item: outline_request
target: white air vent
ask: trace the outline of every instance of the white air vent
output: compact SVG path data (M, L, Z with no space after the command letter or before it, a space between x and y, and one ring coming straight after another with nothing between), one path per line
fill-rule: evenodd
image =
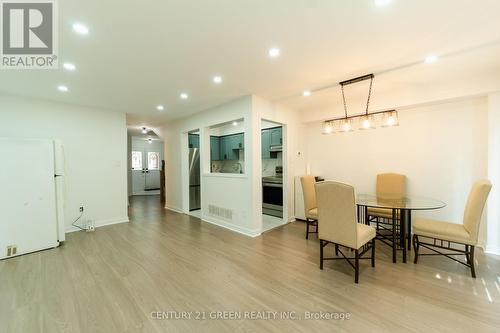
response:
M233 215L233 211L229 209L224 208L212 205L209 205L209 215L225 219L231 221L232 221Z

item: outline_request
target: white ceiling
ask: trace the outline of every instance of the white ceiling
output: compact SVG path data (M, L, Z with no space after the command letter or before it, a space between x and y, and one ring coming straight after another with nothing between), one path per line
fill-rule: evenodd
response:
M62 69L55 71L0 71L0 91L9 94L29 96L128 113L129 124L156 126L169 120L187 115L241 96L253 93L267 99L284 101L288 105L305 111L318 105L321 95L305 98L288 98L301 94L302 90L327 86L339 81L371 72L377 72L420 61L429 53L442 54L457 52L500 41L500 0L393 0L387 7L375 7L372 0L166 0L65 0L60 2L60 60L74 62L78 69L71 74ZM87 23L91 33L85 37L75 35L70 28L75 21ZM280 47L282 56L277 59L267 58L267 50L272 46ZM220 86L214 85L211 80L214 74L222 75L224 81ZM60 84L69 85L70 93L59 93L56 88ZM180 101L179 94L184 91L190 94L188 101ZM166 106L162 113L154 108L158 103ZM483 64L497 68L498 62L492 61Z

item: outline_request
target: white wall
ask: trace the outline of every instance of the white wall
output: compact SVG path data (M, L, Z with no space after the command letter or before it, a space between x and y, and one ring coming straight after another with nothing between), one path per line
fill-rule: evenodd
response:
M487 145L487 106L485 97L404 110L399 113L400 126L392 128L380 128L368 131L358 131L328 135L321 135L321 123L309 123L306 128L307 160L311 167L312 174L351 184L360 192L374 193L377 173L396 172L408 175L408 191L410 195L434 198L444 201L447 205L444 209L419 214L461 224L467 195L474 181L487 177L488 156Z
M500 255L500 93L496 93L488 96L488 149L489 153L488 170L488 177L493 185L489 198L488 205L488 218L486 249L489 252Z
M127 210L127 135L125 114L98 110L50 102L34 99L27 99L0 95L0 137L23 138L49 138L60 139L64 146L66 170L66 188L65 221L68 230L72 230L71 223L79 216L79 207L84 205L85 211L84 219L93 219L97 226L128 221Z
M132 137L128 132L127 135L127 152L126 156L127 162L127 184L128 184L127 188L128 196L132 196L132 190L133 192L132 185L132 162L131 158L132 146Z
M252 98L248 96L220 106L193 115L168 124L161 130L165 145L166 175L166 207L176 211L188 213L189 209L188 180L188 132L196 129L200 129L200 167L202 171L201 182L201 211L203 220L252 236L260 235L261 229L261 220L255 218L254 205L254 197L252 193L253 173L252 161L250 157L254 145L249 134L256 130L252 117ZM210 174L210 148L209 138L211 131L209 127L236 119L244 119L241 130L245 133L245 171L244 175L236 174ZM209 215L208 205L229 209L233 211L233 220L229 221Z

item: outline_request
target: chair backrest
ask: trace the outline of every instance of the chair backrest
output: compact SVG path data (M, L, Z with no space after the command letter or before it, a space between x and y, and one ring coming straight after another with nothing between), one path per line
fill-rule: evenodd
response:
M320 239L330 241L335 243L353 248L357 247L357 224L355 200L354 188L346 184L330 181L316 183L316 192L318 203L318 230Z
M304 203L304 207L306 212L307 212L317 207L316 196L315 187L314 187L316 182L314 176L307 175L301 177L301 182L303 191Z
M377 196L387 198L402 198L406 196L406 176L401 174L393 173L385 173L377 175L376 190Z
M470 233L471 237L475 243L477 243L480 223L483 211L490 191L493 185L487 180L480 180L473 185L468 198L464 213L464 217L463 224L466 230Z

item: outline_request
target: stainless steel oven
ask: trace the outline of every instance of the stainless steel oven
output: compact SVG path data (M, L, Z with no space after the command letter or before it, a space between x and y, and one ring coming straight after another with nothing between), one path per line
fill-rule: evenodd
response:
M282 177L263 177L262 181L263 187L262 195L263 205L263 214L279 217L283 217L283 184Z

